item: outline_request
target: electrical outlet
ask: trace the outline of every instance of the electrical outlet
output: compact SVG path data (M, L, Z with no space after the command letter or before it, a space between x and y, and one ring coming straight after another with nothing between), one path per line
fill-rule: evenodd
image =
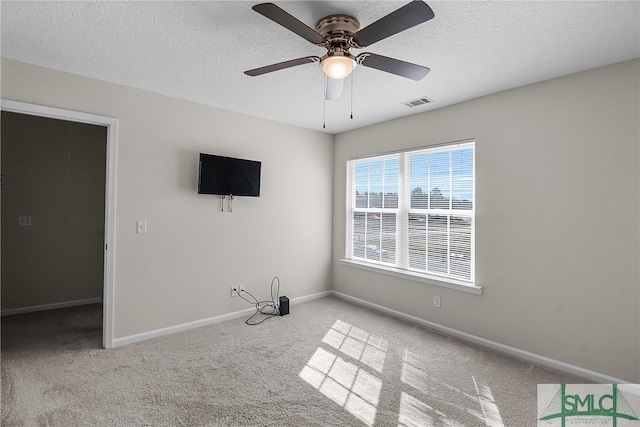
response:
M246 291L245 289L245 285L240 285L238 286L239 290L239 293L242 293Z
M434 307L439 308L441 308L441 300L440 296L434 296L433 301Z
M239 292L240 288L238 285L235 285L231 286L231 297L235 297L239 296Z
M136 223L136 230L137 234L146 234L147 232L147 221L145 220L138 220Z
M21 226L31 226L32 224L32 216L19 216L18 221L18 225Z

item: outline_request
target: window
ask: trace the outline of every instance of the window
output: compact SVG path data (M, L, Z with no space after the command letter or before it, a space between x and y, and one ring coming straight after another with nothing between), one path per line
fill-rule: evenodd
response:
M348 161L347 232L347 259L375 267L409 272L416 276L470 286L474 286L474 163L474 141L468 141L450 145L353 160Z

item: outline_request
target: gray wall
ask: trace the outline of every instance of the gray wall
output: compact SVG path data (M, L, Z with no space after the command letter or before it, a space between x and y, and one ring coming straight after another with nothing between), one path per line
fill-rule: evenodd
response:
M2 170L6 182L2 187L2 258L1 273L3 310L89 299L101 298L103 289L103 265L106 128L97 126L5 112L2 112L1 140ZM18 226L18 218L22 215L32 216L32 226Z
M267 297L271 276L279 274L288 297L303 296L330 288L474 335L633 382L640 382L640 300L639 283L640 199L639 60L627 62L512 90L442 109L342 134L336 137L103 82L2 59L2 97L118 118L115 305L115 337L122 337L248 308L240 299L228 297L230 284L242 283L259 297ZM335 262L344 255L345 165L349 157L457 140L475 137L477 160L477 280L486 290L480 296L359 270ZM199 151L263 160L263 197L237 199L234 214L220 213L217 199L196 195L197 155ZM149 234L136 235L135 220L148 219ZM442 296L442 309L432 308L432 296Z
M499 93L464 103L338 135L335 141L334 183L334 253L333 284L335 290L486 339L636 383L640 381L639 205L640 193L640 92L640 60L634 60ZM351 157L459 140L476 138L476 268L478 285L485 287L481 296L356 269L337 262L345 253L345 211L346 161ZM442 309L433 308L433 295L442 297Z
M331 261L333 137L329 135L252 117L144 91L21 63L2 58L2 98L118 118L114 299L114 335L116 339L252 308L244 300L230 297L230 285L242 284L259 299L269 299L271 279L277 274L281 280L281 294L294 298L330 289ZM234 200L234 213L220 212L219 197L197 194L198 156L202 152L262 161L262 189L260 198L241 197ZM136 234L136 221L142 219L148 222L148 234Z

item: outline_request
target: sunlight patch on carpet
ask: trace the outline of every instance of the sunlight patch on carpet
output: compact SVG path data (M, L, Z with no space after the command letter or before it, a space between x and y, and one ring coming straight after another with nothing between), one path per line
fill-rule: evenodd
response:
M382 381L373 374L362 368L323 348L319 347L298 376L334 402L342 407L369 426L373 426L382 387ZM382 373L388 345L387 341L338 319L322 340L327 345L377 371Z
M299 373L299 377L311 385L321 393L370 427L374 425L383 384L381 379L374 375L375 371L382 373L389 345L387 341L362 329L338 319L322 339L322 343ZM405 389L399 393L400 405L398 415L398 427L437 426L464 427L470 416L489 427L505 427L490 387L487 383L474 377L453 375L441 378L434 374L433 361L406 349L403 355L400 377Z
M443 425L451 427L464 427L463 425L447 417L446 415L407 393L402 392L401 396L398 423L399 427L424 427L438 425Z
M364 363L379 372L382 372L388 347L388 342L381 338L340 320L337 320L332 327L323 338L323 342L355 359Z
M451 378L441 379L429 374L429 363L407 349L404 355L401 377L402 382L409 385L432 401L439 401L440 407L448 405L452 410L450 414L439 411L435 413L429 412L430 406L410 396L405 397L405 405L400 408L399 423L404 426L441 424L455 426L462 425L454 421L457 411L463 411L479 419L488 427L504 427L503 421L489 385L482 381L476 381L476 377L466 378ZM413 420L424 420L426 416L438 422L412 424ZM418 404L411 399L417 400L423 405Z
M489 386L484 381L480 381L480 385L476 380L472 375L473 380L486 423L487 427L505 427L498 407L494 399L493 394Z

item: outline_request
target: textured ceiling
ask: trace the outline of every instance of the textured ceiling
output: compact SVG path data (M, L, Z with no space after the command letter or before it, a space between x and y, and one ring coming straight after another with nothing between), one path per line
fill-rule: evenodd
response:
M324 51L250 9L256 2L234 1L159 2L137 1L44 1L2 1L1 5L1 48L3 57L147 90L268 119L332 133L337 133L407 115L438 108L499 91L630 59L640 57L640 1L561 2L557 1L427 1L435 13L434 19L370 46L365 50L430 67L432 73L418 82L359 66L353 74L353 96L349 77L342 98L324 103L324 76L315 63L255 77L243 75L244 70L309 55L322 55ZM305 2L277 1L279 6L311 27L321 18L334 12L355 16L363 27L404 5L407 1L315 1ZM432 104L409 108L401 103L424 96L434 99ZM352 99L354 118L349 119ZM321 128L326 113L326 129Z

